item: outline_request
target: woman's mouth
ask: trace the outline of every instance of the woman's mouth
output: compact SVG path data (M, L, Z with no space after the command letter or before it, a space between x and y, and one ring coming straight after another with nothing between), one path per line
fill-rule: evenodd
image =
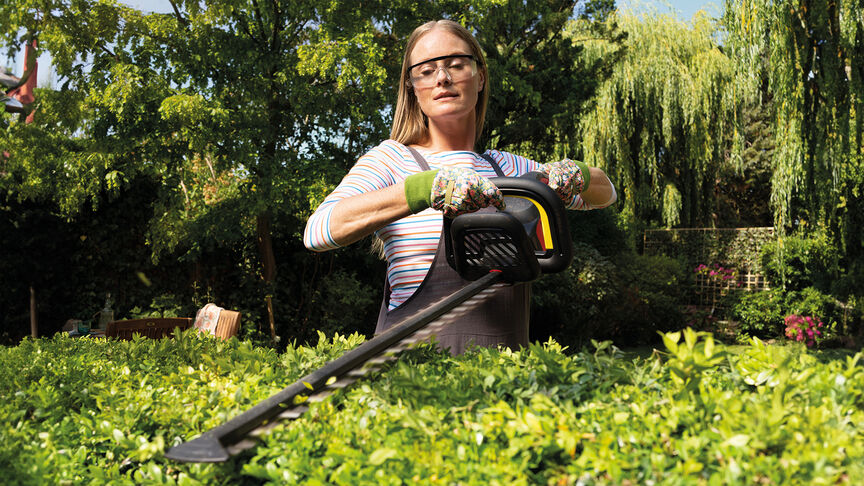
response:
M433 100L445 100L455 98L458 96L456 93L448 92L444 92L438 94L434 96Z

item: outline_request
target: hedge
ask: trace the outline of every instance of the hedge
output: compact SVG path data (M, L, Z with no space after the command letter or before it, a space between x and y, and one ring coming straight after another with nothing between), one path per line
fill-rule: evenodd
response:
M177 464L162 457L166 449L221 423L362 340L361 335L321 337L316 347L290 345L282 354L244 342L197 338L193 331L165 340L106 341L102 339L58 337L30 340L0 350L0 467L4 481L16 484L543 484L864 484L864 374L860 365L862 356L827 355L798 346L768 346L756 340L732 353L707 336L687 330L662 336L667 350L642 357L624 354L606 342L571 354L553 341L516 351L479 349L455 358L426 346L408 352L388 368L313 406L301 419L279 426L256 447L222 464Z

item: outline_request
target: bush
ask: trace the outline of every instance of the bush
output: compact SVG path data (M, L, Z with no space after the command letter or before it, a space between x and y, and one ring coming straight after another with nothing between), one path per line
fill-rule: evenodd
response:
M783 237L765 244L760 255L760 261L766 277L776 288L781 286L787 290L794 291L801 290L807 287L815 287L824 292L830 292L833 283L839 275L839 253L825 234L818 234L809 236L793 236Z
M737 334L742 335L754 336L761 338L773 338L782 335L784 323L784 319L788 313L786 300L784 292L778 289L769 289L769 290L736 294L740 298L731 302L731 317L738 322Z
M790 316L809 316L824 323L823 340L828 340L840 332L846 332L842 324L851 317L843 315L843 310L832 296L823 293L812 287L807 287L798 291L785 292L779 289L774 289L758 292L739 294L740 298L731 303L731 318L739 322L737 332L743 336L755 336L761 338L776 338L784 335L787 325L786 319Z
M772 347L755 341L732 356L708 337L687 331L663 336L667 350L645 359L627 357L605 342L568 356L554 341L518 351L478 349L455 358L425 346L408 352L389 367L311 407L300 419L278 425L253 448L223 464L179 464L164 459L164 450L220 424L362 341L362 337L320 339L315 347L289 346L283 354L233 340L198 339L188 332L174 339L121 342L84 338L25 339L18 347L0 348L0 466L7 484L181 484L469 484L862 484L864 480L864 438L858 425L864 421L862 356L819 355L799 345Z
M614 260L601 254L590 246L576 243L574 263L568 270L559 274L545 276L534 285L534 297L532 305L532 339L543 340L550 336L567 345L583 346L591 341L611 339L620 345L638 345L656 341L658 331L679 330L684 323L680 308L683 298L680 288L689 276L679 261L667 257L626 254L617 255Z
M860 258L853 260L841 269L841 274L831 287L831 294L836 296L840 299L846 301L854 301L858 299L859 303L864 295L864 258Z
M785 318L785 336L792 340L805 343L807 347L812 347L818 344L825 339L824 327L824 323L817 318L815 319L810 316L804 316L792 314Z
M791 292L787 294L787 313L810 316L818 316L824 323L830 327L835 327L842 317L838 311L837 301L831 296L823 293L812 287L808 287L796 292Z
M574 263L563 272L545 276L533 284L533 291L531 315L531 340L540 340L550 336L567 345L583 346L601 334L608 323L604 313L619 299L620 289L616 266L606 257L590 246L576 243L574 247Z
M632 254L620 256L617 261L622 280L626 285L627 292L633 298L625 301L628 305L615 305L612 314L620 324L621 332L617 342L627 343L623 338L629 336L633 344L652 342L656 342L658 332L676 331L682 328L684 321L681 309L685 301L682 289L690 277L685 267L678 260L663 256L646 256Z

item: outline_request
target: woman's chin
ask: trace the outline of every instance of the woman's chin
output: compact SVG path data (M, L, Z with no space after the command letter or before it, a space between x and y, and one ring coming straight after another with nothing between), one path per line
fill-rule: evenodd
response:
M471 107L466 107L459 103L442 103L435 106L427 112L427 117L432 120L449 122L458 121L464 118L468 118L473 115L474 111Z

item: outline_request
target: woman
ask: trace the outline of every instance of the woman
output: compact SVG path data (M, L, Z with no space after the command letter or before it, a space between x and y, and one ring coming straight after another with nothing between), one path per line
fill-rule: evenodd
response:
M319 252L347 245L375 232L382 241L387 262L387 289L375 333L383 331L436 300L462 287L466 282L447 265L441 237L443 218L491 206L503 208L502 195L488 178L498 176L518 176L532 170L548 173L550 184L570 209L590 209L608 206L616 200L615 190L603 171L568 160L544 165L510 153L491 150L476 155L474 148L483 126L488 99L488 71L478 41L462 26L446 19L422 24L410 36L406 45L391 138L364 155L309 219L304 236L305 246ZM473 343L480 346L527 345L530 289L526 283L499 288L480 308L442 330L436 337L440 346L457 354Z

